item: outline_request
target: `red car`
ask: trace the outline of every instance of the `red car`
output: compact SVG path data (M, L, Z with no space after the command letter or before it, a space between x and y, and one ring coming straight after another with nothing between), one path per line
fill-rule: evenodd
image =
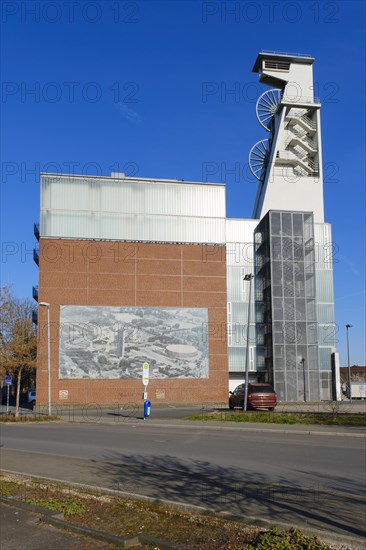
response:
M277 395L273 388L270 384L262 383L255 383L257 384L248 383L248 393L247 408L256 409L265 409L274 410L277 404ZM229 403L229 408L233 409L237 407L243 408L244 400L245 384L241 384L235 388L234 392L230 392Z

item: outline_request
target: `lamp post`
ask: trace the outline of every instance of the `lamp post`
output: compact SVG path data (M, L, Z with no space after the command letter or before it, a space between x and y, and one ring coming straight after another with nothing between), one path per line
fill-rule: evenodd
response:
M251 300L251 296L252 282L254 275L250 273L244 276L243 281L249 281L249 290L248 313L247 331L246 346L246 352L245 375L245 386L243 406L243 411L247 411L248 390L249 368L249 346L250 324Z
M351 403L352 401L352 397L351 378L350 357L349 352L349 333L348 335L349 328L351 328L354 326L350 324L346 324L347 343L347 347L348 367L348 372L349 392L349 398Z
M305 367L305 358L302 358L300 362L302 364L303 372L303 388L304 402L306 402L306 384Z
M39 305L47 308L47 338L48 360L48 411L49 417L51 414L51 367L50 344L50 304L46 302L40 302Z

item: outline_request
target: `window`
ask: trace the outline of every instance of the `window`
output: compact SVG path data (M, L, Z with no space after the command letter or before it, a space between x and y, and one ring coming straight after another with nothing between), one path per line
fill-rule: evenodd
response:
M229 347L232 346L232 325L230 322L228 325L228 345Z
M242 300L245 301L246 299L246 285L249 283L243 279L247 273L245 268L241 268L241 288Z
M275 61L265 60L264 62L264 66L266 69L279 71L284 72L288 72L290 68L290 64L289 62L281 61Z

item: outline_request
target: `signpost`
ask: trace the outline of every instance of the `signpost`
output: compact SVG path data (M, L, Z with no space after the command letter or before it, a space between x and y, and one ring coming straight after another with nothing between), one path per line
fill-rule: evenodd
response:
M10 385L12 385L12 376L5 376L4 383L5 381L5 385L7 385L7 404L6 413L9 414L9 395Z

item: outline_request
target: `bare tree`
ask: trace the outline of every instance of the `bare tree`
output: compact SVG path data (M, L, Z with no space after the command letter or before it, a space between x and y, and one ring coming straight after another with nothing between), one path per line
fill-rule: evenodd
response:
M28 372L36 367L37 342L36 331L31 318L33 309L31 300L21 300L13 295L9 286L5 286L0 289L0 315L1 319L0 332L0 368L2 376L11 375L16 379L16 406L15 415L19 417L19 407L20 393L23 373Z

